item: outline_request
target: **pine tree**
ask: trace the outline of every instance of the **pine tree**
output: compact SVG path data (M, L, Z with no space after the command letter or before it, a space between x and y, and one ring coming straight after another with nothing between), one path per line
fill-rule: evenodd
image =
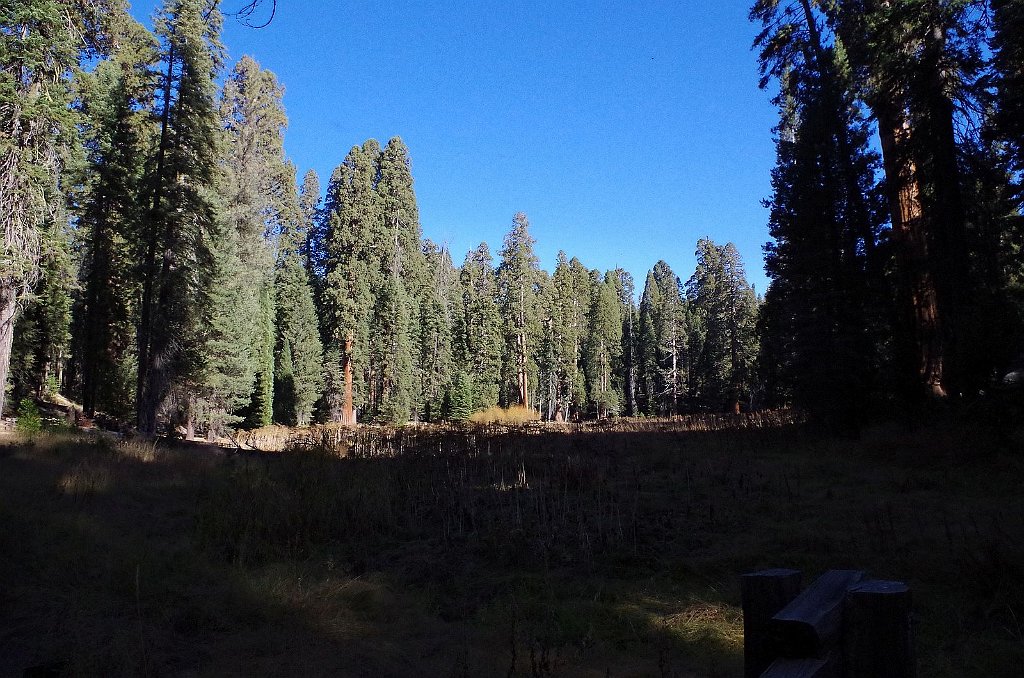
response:
M206 350L205 381L212 391L202 396L211 398L206 409L218 416L217 424L241 420L247 428L269 425L273 412L274 352L275 344L273 279L273 252L283 230L298 228L298 206L294 186L294 168L284 157L282 132L287 122L281 101L283 90L272 73L262 69L251 57L242 57L225 82L220 104L220 121L226 133L225 155L219 190L224 199L224 228L219 235L217 272L208 313L211 317L210 350Z
M54 394L61 391L64 367L70 343L71 291L75 284L75 274L70 248L70 239L63 224L59 221L45 225L40 250L40 275L31 298L27 300L15 331L12 349L12 364L17 368L12 375L15 401L30 394L37 396L47 393Z
M991 41L994 97L995 101L994 126L996 136L1006 144L1009 169L1017 178L1018 200L1024 200L1024 186L1020 183L1024 175L1024 4L1017 0L990 0L994 32Z
M553 354L550 369L552 390L550 396L548 417L562 415L567 418L585 405L586 395L582 358L583 345L586 338L587 316L591 299L592 282L589 271L575 257L570 261L564 252L560 251L552 279L551 292L547 305L547 326Z
M377 296L372 322L373 334L370 357L375 367L375 379L370 388L376 395L376 415L383 421L399 424L409 421L413 405L413 351L414 341L410 329L413 323L409 313L413 305L404 284L397 272L385 278Z
M309 424L315 404L323 387L323 350L319 335L315 310L305 267L296 247L284 249L276 272L276 326L277 330L274 404L275 420L285 424L304 426Z
M678 414L684 405L689 386L690 358L687 342L690 331L688 311L680 280L665 261L658 261L648 275L640 305L639 355L646 412L663 416Z
M438 247L428 239L422 248L430 283L426 285L421 303L419 324L420 332L417 360L419 367L416 373L420 380L415 389L420 395L422 416L428 421L439 417L445 387L453 380L455 368L453 342L455 319L460 301L457 275L447 249Z
M971 101L981 65L980 24L972 18L972 2L919 0L896 3L880 0L847 0L822 6L840 42L856 87L876 118L881 145L898 278L899 301L902 312L898 338L908 337L909 348L899 354L901 370L918 384L911 396L941 398L964 389L974 390L985 380L985 335L972 310L975 295L984 287L974 261L979 247L966 198L962 151L957 140L958 115L955 100Z
M147 213L141 234L141 291L138 348L137 406L139 430L150 434L156 431L158 411L175 388L193 390L199 384L206 322L200 312L207 307L213 261L210 240L219 230L219 206L214 190L217 183L220 132L215 100L215 81L223 61L219 36L222 19L215 0L166 0L157 20L164 69L158 91L159 141L148 172L144 197Z
M996 309L1002 319L1011 318L1012 322L987 322L987 326L1004 325L1014 334L1008 337L998 332L992 332L994 340L990 353L1005 360L1005 348L1020 346L1020 336L1024 327L1024 211L1024 4L1018 0L992 0L991 76L992 96L994 113L989 121L990 135L993 141L982 147L996 146L998 150L990 151L978 165L995 167L987 181L980 181L986 195L977 201L990 206L988 222L993 233L988 239L997 243L991 258L1000 293L996 295Z
M652 270L647 274L638 310L637 339L636 348L639 395L639 411L646 415L659 414L659 399L658 394L661 390L658 367L659 323L659 310L663 305L662 293Z
M374 341L370 351L377 369L377 378L370 383L375 392L371 398L379 415L386 420L400 423L408 420L412 411L419 412L425 395L421 390L430 380L420 359L421 349L431 338L424 336L421 313L428 300L430 282L426 274L426 265L421 248L421 232L408 150L399 137L393 137L379 156L379 179L376 190L385 240L376 241L381 247L380 287L377 296L370 328Z
M381 267L379 245L384 244L379 203L375 190L378 178L379 145L370 139L362 147L354 146L333 175L328 190L325 207L326 231L321 329L325 350L325 414L331 421L342 421L344 392L343 363L350 360L353 383L354 407L374 411L376 404L369 386L374 383L374 367L370 362L370 318L375 306L372 290L378 289ZM351 353L344 352L347 339L352 341Z
M81 374L83 411L91 417L98 408L122 416L134 409L135 362L132 347L135 335L138 283L132 249L142 216L138 199L142 186L144 152L151 142L152 126L148 111L144 107L155 89L152 66L156 58L154 37L140 25L126 16L118 29L119 47L109 59L102 61L91 75L82 78L82 108L86 123L87 179L82 182L87 188L77 228L84 242L81 271L81 297L75 311L75 350Z
M770 210L769 230L775 241L765 247L766 270L772 281L760 317L762 347L759 367L767 387L769 400L775 404L794 402L828 425L848 428L867 411L867 402L880 367L887 303L882 276L884 251L879 240L881 204L874 176L878 161L868 146L870 128L856 104L842 45L828 45L823 18L806 7L784 14L782 7L760 2L754 11L766 27L760 38L763 87L774 77L780 81L780 94L775 98L782 119L777 129L777 164L772 174L773 196L767 203Z
M28 0L5 4L0 43L0 111L4 120L4 133L0 135L0 195L4 196L4 209L0 211L0 229L4 233L2 259L4 263L0 271L0 414L3 410L18 306L29 297L39 276L42 239L48 223L56 223L65 199L60 181L67 151L76 144L76 116L70 105L73 94L70 80L77 74L83 57L102 56L111 22L124 15L124 4L112 1L104 6L61 0Z
M635 284L631 274L623 269L617 268L611 272L612 278L616 291L622 321L621 338L621 371L618 376L623 392L623 405L625 413L630 416L636 416L639 412L637 400L638 392L638 346L639 312L635 298Z
M460 272L460 280L462 293L461 320L455 343L458 364L470 376L473 387L473 410L484 409L498 404L504 342L501 314L497 302L497 288L492 256L486 243L482 243L467 254Z
M529 233L529 223L525 214L521 212L515 215L512 230L506 235L497 272L497 299L503 323L505 346L503 357L502 382L499 394L500 403L506 406L515 405L530 407L530 383L536 386L537 360L532 352L534 344L541 334L539 294L542 276L533 248L534 240Z
M446 392L446 406L443 415L446 419L453 421L463 421L468 420L474 410L473 405L474 398L472 378L464 372L458 371Z
M622 307L618 286L621 281L616 272L608 271L601 282L593 286L588 314L588 329L585 347L585 363L589 400L598 418L620 414L623 393L622 368L623 326Z
M741 400L749 402L752 386L754 360L757 354L756 335L757 299L747 280L740 256L732 243L720 247L708 239L701 239L697 246L697 264L695 272L686 285L690 312L698 331L691 332L690 347L692 362L690 373L691 394L704 408L738 412Z

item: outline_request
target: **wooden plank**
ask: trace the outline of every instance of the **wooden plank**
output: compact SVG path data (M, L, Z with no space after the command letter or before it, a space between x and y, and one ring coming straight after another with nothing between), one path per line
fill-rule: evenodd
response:
M843 606L847 590L864 578L864 572L853 570L830 570L821 576L809 587L772 618L771 631L777 639L780 656L792 658L822 657L829 648L838 645L842 622Z
M903 582L868 580L851 587L846 596L844 604L844 630L843 649L846 678L915 678L916 671L911 612L911 591Z
M778 656L777 644L770 634L770 625L772 617L789 603L799 594L802 576L801 571L788 569L769 569L741 575L741 593L744 623L744 654L745 678L758 678Z
M760 678L835 678L836 674L830 662L820 659L778 659L762 674Z

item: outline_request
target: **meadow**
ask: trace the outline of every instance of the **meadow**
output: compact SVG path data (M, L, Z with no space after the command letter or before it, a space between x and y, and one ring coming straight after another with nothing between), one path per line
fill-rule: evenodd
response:
M552 426L368 429L277 453L230 450L215 446L64 433L0 439L0 675L169 676L275 675L396 676L742 676L742 629L738 575L765 567L794 567L812 577L830 568L855 568L912 585L920 676L1018 676L1024 655L1024 460L1015 441L958 421L923 429L879 425L852 441L818 436L801 423L703 427L671 421L609 427Z

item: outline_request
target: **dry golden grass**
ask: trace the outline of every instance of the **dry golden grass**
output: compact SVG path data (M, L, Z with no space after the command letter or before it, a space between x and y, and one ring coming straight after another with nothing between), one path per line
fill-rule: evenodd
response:
M470 416L469 421L475 424L487 425L491 424L512 425L520 425L540 420L540 414L534 410L519 406L504 408L493 406L483 410L475 412Z

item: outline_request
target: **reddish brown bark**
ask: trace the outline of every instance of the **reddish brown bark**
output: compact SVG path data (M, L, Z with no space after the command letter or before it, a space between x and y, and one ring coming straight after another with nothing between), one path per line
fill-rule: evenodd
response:
M918 374L927 394L934 397L945 397L944 376L944 364L945 352L936 286L930 264L926 221L922 204L918 170L908 148L910 129L905 117L891 109L876 109L888 190L893 236L898 246L897 253L910 307L907 311L912 318Z
M353 339L350 335L345 341L345 349L343 357L344 373L344 397L341 418L341 422L345 424L355 424L356 420L354 411L353 398L352 355Z

